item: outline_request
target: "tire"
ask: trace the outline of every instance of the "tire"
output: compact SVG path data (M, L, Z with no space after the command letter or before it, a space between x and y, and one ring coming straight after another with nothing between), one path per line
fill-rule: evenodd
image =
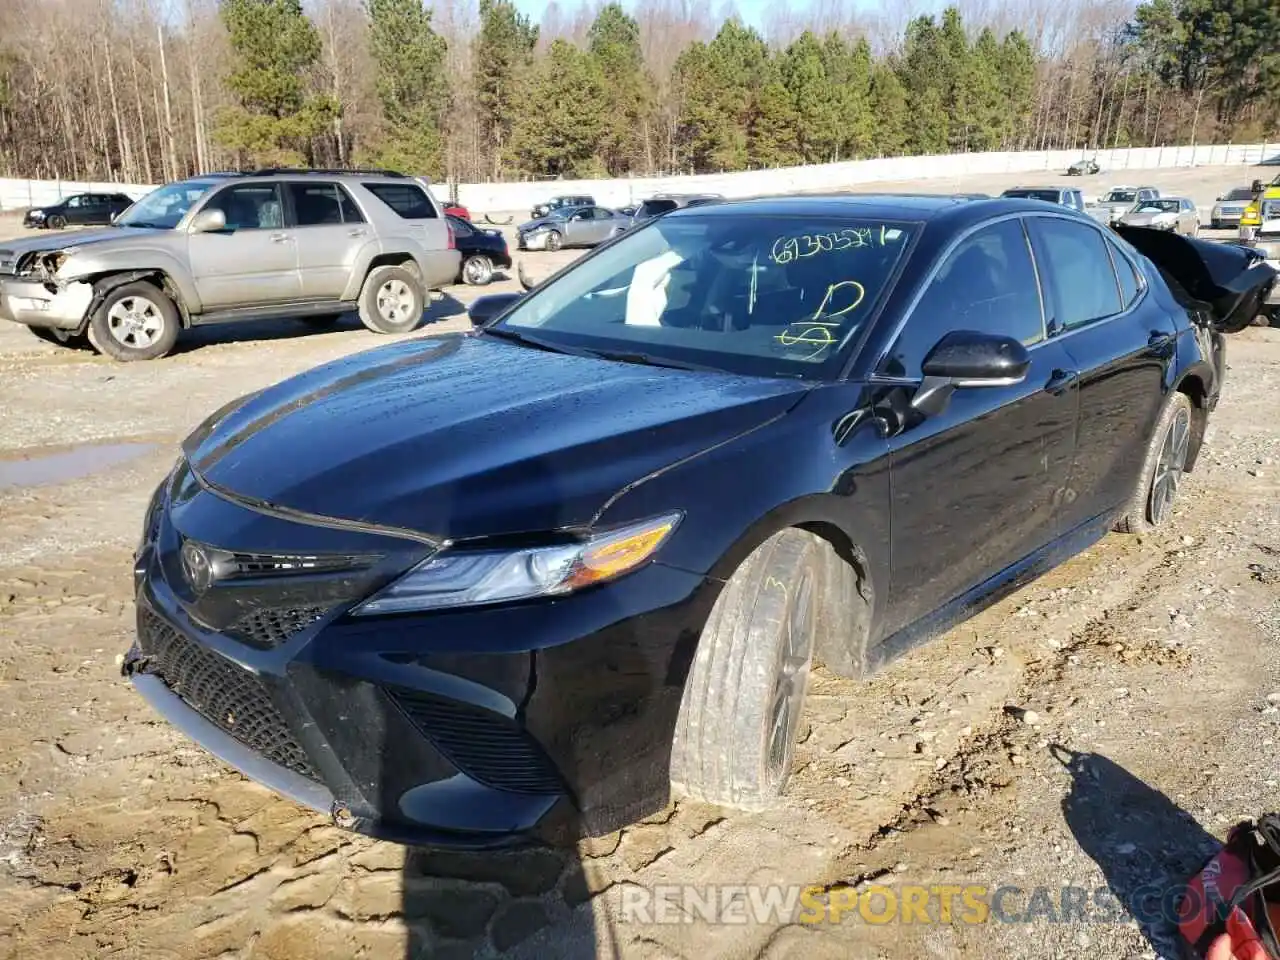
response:
M374 268L367 276L358 299L358 310L361 321L371 331L382 334L406 333L414 329L422 320L426 299L419 274L404 267L388 265Z
M1167 524L1172 514L1178 486L1187 464L1193 430L1191 399L1181 392L1173 392L1166 400L1149 443L1135 493L1115 526L1116 531L1127 533L1146 533Z
M477 254L467 258L462 267L461 273L463 281L469 285L482 286L487 285L493 280L494 266L489 257Z
M75 349L82 348L88 345L88 339L86 335L52 328L30 326L28 328L34 336L46 342Z
M812 660L823 580L819 537L794 528L776 533L749 555L722 590L703 630L684 691L672 747L671 782L673 793L704 802L750 811L766 809L782 794L790 775L797 732Z
M563 238L560 232L556 230L550 230L546 238L545 247L548 252L556 252L563 248Z
M88 339L98 352L119 361L133 361L159 359L169 353L177 341L181 320L176 305L166 293L154 285L143 281L123 285L110 291L94 313L88 326Z
M67 226L67 222L65 217L60 215L55 215L47 221L50 228L55 229L65 229Z

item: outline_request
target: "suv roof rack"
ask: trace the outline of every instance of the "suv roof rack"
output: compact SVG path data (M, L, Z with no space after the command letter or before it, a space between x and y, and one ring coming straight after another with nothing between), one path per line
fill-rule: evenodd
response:
M369 168L292 168L274 167L257 169L246 173L247 176L292 175L318 174L323 175L364 175L401 178L408 177L404 173L392 170Z

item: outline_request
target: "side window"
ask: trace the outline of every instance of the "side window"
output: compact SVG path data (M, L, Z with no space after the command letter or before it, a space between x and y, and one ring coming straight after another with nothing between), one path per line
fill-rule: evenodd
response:
M1107 242L1100 230L1085 224L1058 218L1037 218L1034 223L1042 266L1049 276L1049 317L1059 328L1072 329L1097 319L1118 313L1121 309L1120 293Z
M1140 282L1135 268L1131 262L1114 243L1109 243L1109 247L1116 273L1120 283L1123 309L1128 309L1137 298L1141 290Z
M459 218L449 217L449 224L455 236L465 238L473 236L474 232L471 226L467 224Z
M343 221L345 223L364 223L365 219L347 190L342 185L337 185L336 188Z
M379 200L403 219L437 219L436 210L421 187L412 183L367 183L363 186Z
M79 208L83 206L84 197L79 194L68 199L67 204L67 208Z
M597 207L593 208L593 215L596 220L606 220L612 218L612 213L608 209Z
M281 201L276 185L269 183L251 183L232 186L221 191L210 200L204 209L219 209L224 213L228 229L235 230L262 229L280 229L283 225L283 214Z
M340 225L343 221L342 213L336 185L329 183L308 183L290 183L286 185L293 207L296 225L300 227L327 225Z
M1028 242L1021 220L1010 219L984 227L961 242L941 266L913 310L891 353L884 373L894 376L919 377L923 360L942 337L955 330L967 330L1010 336L1029 346L1043 340L1045 333L1040 293Z

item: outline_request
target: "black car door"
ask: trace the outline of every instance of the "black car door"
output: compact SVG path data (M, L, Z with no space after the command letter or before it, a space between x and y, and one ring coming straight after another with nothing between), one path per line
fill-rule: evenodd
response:
M1141 271L1104 229L1076 218L1038 216L1031 221L1033 240L1045 288L1050 333L1068 352L1080 373L1080 413L1075 456L1060 519L1065 532L1105 516L1129 500L1137 482L1147 444L1162 403L1165 372L1174 356L1176 329L1172 318L1147 294Z
M890 438L891 510L891 584L882 637L898 631L994 576L1054 539L1056 507L1071 466L1078 404L1071 361L1060 344L1046 337L1042 300L1029 242L1021 218L1006 218L983 226L963 239L943 258L880 367L882 375L919 381L924 358L944 334L960 329L1013 336L1029 347L1030 369L1020 384L957 388L944 412L911 422Z
M66 200L62 214L68 225L81 225L85 223L86 203L86 195L74 195Z

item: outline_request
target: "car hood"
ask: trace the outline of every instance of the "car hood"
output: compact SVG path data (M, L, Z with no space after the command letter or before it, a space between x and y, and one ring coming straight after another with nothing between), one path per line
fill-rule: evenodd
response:
M1177 214L1166 211L1151 213L1128 213L1122 218L1125 224L1133 226L1144 226L1176 220Z
M212 416L183 443L191 467L215 490L258 505L453 539L558 529L588 524L613 495L659 470L739 436L785 413L808 389L802 381L686 371L557 354L472 334L399 343L329 363L266 389Z
M55 250L67 250L117 240L134 239L147 234L170 232L166 230L137 228L108 227L94 230L82 230L52 235L46 235L11 241L2 241L4 249L10 251L16 256L31 252Z
M517 227L518 231L523 232L529 232L534 230L548 227L563 222L552 218L548 218L544 217L528 221L522 224Z
M1277 272L1265 262L1261 251L1231 243L1217 243L1165 231L1127 224L1117 226L1117 233L1153 262L1193 297L1209 305L1217 328L1226 333L1238 332L1251 324L1277 279Z

